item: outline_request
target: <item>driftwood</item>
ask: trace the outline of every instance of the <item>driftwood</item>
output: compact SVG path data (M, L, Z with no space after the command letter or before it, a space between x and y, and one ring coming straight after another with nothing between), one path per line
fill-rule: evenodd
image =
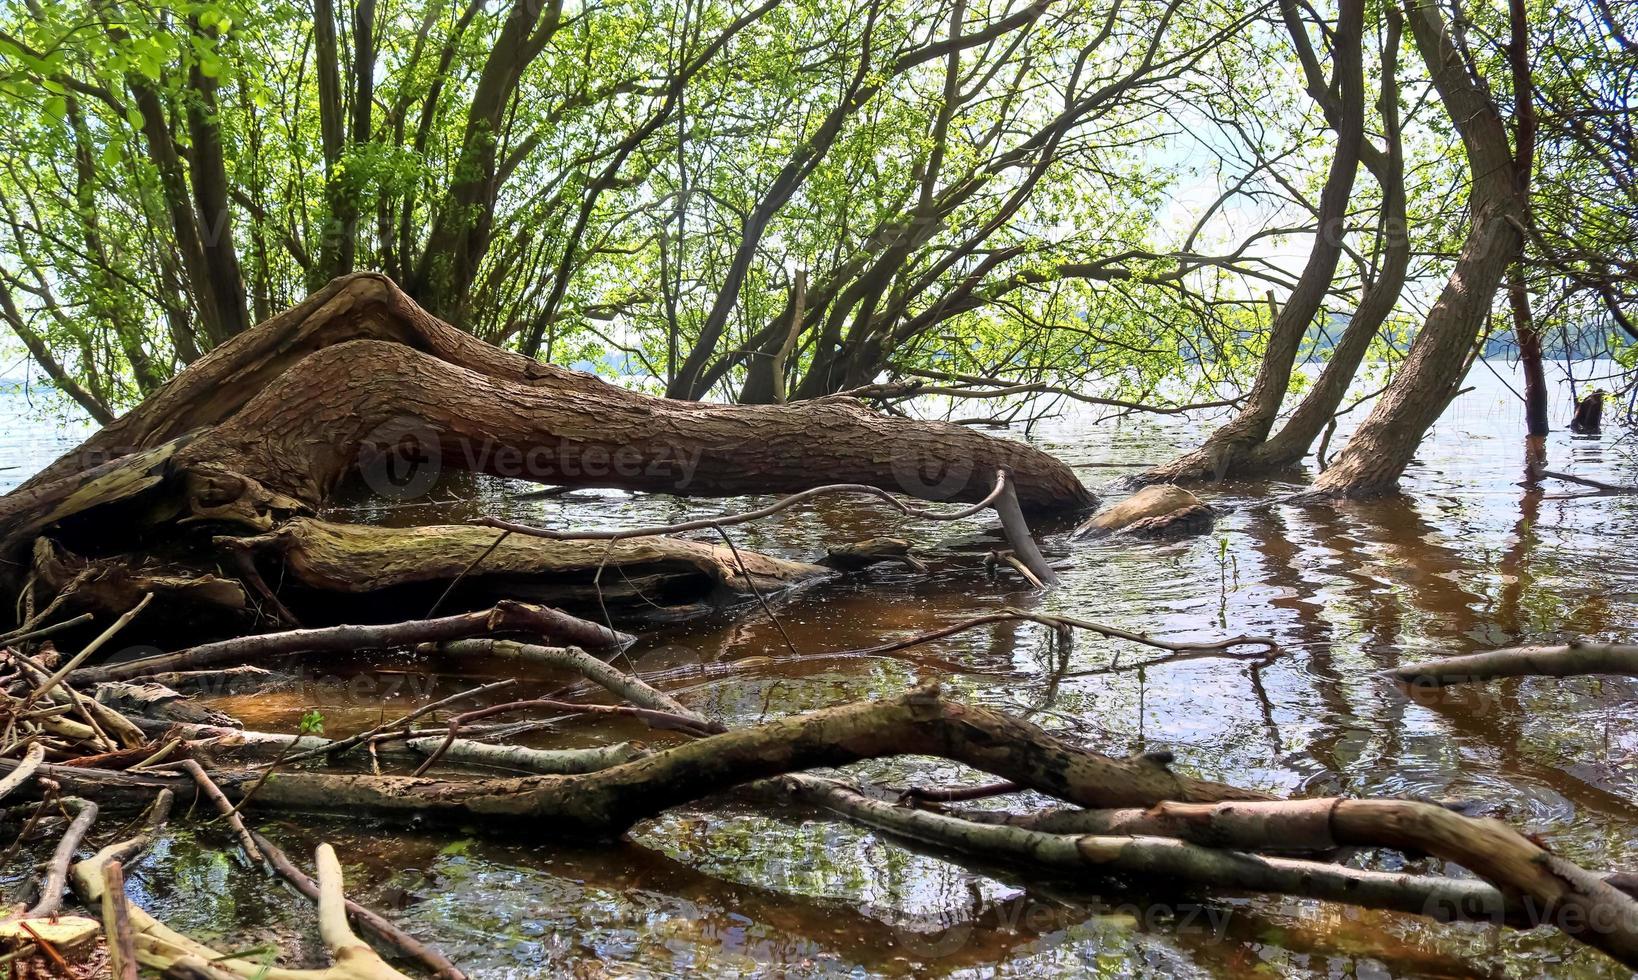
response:
M157 655L94 668L81 668L70 675L77 685L138 678L154 673L240 662L253 662L299 654L392 648L498 632L518 632L564 640L595 649L618 649L631 641L631 637L548 608L520 602L502 601L487 611L386 625L346 625L248 636L201 645L174 653Z
M639 743L623 742L581 748L543 749L457 738L444 752L443 763L535 774L570 774L597 771L637 759L650 751ZM226 763L262 763L323 757L332 760L347 751L342 742L317 736L262 732L212 726L187 724L164 726L163 731L190 740L189 748ZM391 730L356 744L369 746L382 760L420 763L444 742L443 732L422 729L411 733ZM82 760L69 760L65 765L78 766Z
M1162 876L1205 884L1306 896L1422 914L1443 920L1476 920L1523 927L1549 923L1627 963L1638 963L1638 905L1615 884L1559 858L1499 822L1470 819L1436 806L1396 800L1273 801L1259 794L1174 774L1163 754L1115 760L1062 742L1026 722L945 700L930 688L887 701L845 705L716 734L582 775L454 781L285 771L270 779L218 769L205 775L230 798L262 783L254 807L453 818L495 833L519 826L578 834L614 834L645 815L734 786L783 774L784 790L800 799L893 833L982 857L1082 873ZM1066 812L1056 821L998 817L970 819L888 803L798 770L902 752L943 756L1090 809ZM1371 872L1257 853L1272 850L1322 853L1342 847L1383 847L1436 856L1470 869L1485 881ZM573 670L644 709L693 720L694 735L721 729L641 681L575 649L510 650ZM182 787L185 776L43 766L39 770L77 791L85 787L114 796ZM129 912L142 962L196 968L205 954L133 907ZM332 922L324 931L327 946L346 948ZM331 896L331 919L344 903ZM203 770L185 762L196 780Z
M1120 533L1141 537L1157 537L1202 532L1210 529L1215 516L1214 511L1192 492L1173 484L1152 484L1142 488L1131 496L1104 509L1076 528L1071 537L1094 537Z
M556 834L598 838L622 832L637 820L735 786L814 767L842 765L868 758L906 754L934 755L959 761L1063 800L1093 807L1145 805L1168 799L1201 801L1265 798L1263 794L1176 774L1154 758L1117 759L1069 745L1028 723L981 708L953 703L929 689L891 700L842 705L703 738L609 769L588 774L460 781L388 776L286 772L267 782L257 794L255 807L315 811L369 812L389 817L459 821L499 832L509 827L551 827Z
M22 760L0 780L0 801L28 781L44 760L44 747L36 742L29 745Z
M111 859L104 867L104 889L101 902L101 909L110 964L111 980L139 980L139 968L128 908L125 900L125 878L122 862Z
M1580 641L1563 645L1518 647L1412 663L1385 671L1385 675L1411 687L1442 687L1509 677L1531 676L1562 677L1602 674L1638 677L1638 646Z

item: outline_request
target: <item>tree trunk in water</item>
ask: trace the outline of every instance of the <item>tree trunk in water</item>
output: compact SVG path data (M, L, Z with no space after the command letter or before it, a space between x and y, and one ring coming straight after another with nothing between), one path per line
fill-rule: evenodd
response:
M1515 265L1508 284L1509 304L1523 372L1527 436L1538 437L1547 435L1550 430L1548 414L1548 392L1544 368L1541 335L1534 321L1526 285L1520 269Z
M1385 9L1386 30L1379 109L1383 120L1386 153L1370 152L1364 160L1383 190L1381 233L1385 242L1376 280L1368 286L1322 373L1277 434L1249 450L1244 471L1274 470L1298 464L1337 412L1377 332L1396 307L1407 275L1410 253L1403 157L1398 100L1397 64L1403 21L1397 10L1390 6Z
M1505 273L1521 252L1525 207L1517 191L1513 159L1505 127L1496 106L1467 69L1437 8L1421 6L1406 10L1414 38L1446 108L1463 140L1471 175L1469 232L1449 281L1426 318L1398 375L1334 462L1313 485L1317 495L1356 498L1392 493L1425 433L1442 412L1460 383L1469 353L1487 317Z
M1300 344L1329 290L1344 245L1345 219L1363 144L1364 86L1362 59L1363 0L1344 0L1340 7L1333 53L1340 112L1336 121L1337 143L1322 195L1313 245L1299 281L1271 326L1268 343L1254 384L1237 416L1213 433L1200 448L1143 475L1145 482L1173 482L1223 478L1244 467L1252 448L1263 442L1274 423L1287 390Z

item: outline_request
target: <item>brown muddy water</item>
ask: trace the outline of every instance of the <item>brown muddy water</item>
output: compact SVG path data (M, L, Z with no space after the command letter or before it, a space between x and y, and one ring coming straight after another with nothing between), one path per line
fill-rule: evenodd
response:
M1210 488L1210 501L1235 508L1209 535L1174 543L1067 543L1060 532L1043 536L1064 586L1045 596L983 569L985 521L954 525L906 521L865 503L833 499L733 532L737 545L800 558L822 553L824 545L890 532L919 542L933 566L927 577L893 571L784 596L775 606L797 653L759 611L647 634L629 654L638 671L693 708L732 724L854 699L888 696L932 678L960 697L1019 714L1108 752L1170 747L1183 767L1213 778L1288 794L1400 795L1462 800L1474 811L1507 819L1592 869L1638 869L1638 736L1631 679L1510 680L1408 700L1375 673L1408 659L1574 636L1629 639L1638 609L1638 559L1630 545L1638 499L1574 496L1575 486L1525 487L1521 408L1502 379L1480 366L1427 443L1400 500L1318 509L1255 506L1295 488L1282 482ZM670 813L608 847L567 846L549 834L498 841L474 832L380 828L368 822L265 820L261 829L297 856L328 839L347 862L350 890L480 977L729 975L1136 976L1614 976L1625 972L1601 955L1545 930L1521 934L1287 899L1181 889L1156 881L1049 881L939 856L821 815L726 798ZM296 962L316 956L315 916L304 900L247 868L218 824L169 834L133 870L132 897L173 926L229 949L276 945ZM500 666L384 655L346 663L307 663L286 690L216 700L254 729L293 730L304 711L321 710L328 734L341 736L501 673ZM407 524L456 521L488 512L559 525L626 526L717 513L731 505L587 490L551 500L518 500L523 486L485 480L437 488L428 499L342 508L333 516ZM1084 636L1066 648L1037 624L997 624L885 657L827 657L1006 606L1063 613L1175 638L1267 633L1281 642L1280 658L1260 670L1235 659L1201 659L1140 668L1143 649ZM1028 437L1074 465L1109 499L1120 497L1119 478L1197 441L1213 422L1080 414L1043 423ZM17 396L7 396L0 491L77 440L79 431L34 419ZM1599 439L1554 433L1544 448L1551 467L1616 482L1638 482L1638 469L1614 429ZM857 770L895 784L983 780L954 766L902 759ZM542 747L663 736L610 723L568 722L531 738ZM0 870L0 888L12 899L33 875L24 860ZM508 698L559 689L566 679L539 673ZM1398 859L1365 853L1354 862L1392 870ZM1569 418L1568 390L1558 390L1554 424Z

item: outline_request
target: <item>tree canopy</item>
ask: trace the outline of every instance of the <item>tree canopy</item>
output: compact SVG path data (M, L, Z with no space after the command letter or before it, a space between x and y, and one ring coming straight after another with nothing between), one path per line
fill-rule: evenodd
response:
M440 0L167 3L29 0L0 15L0 313L59 389L105 421L210 349L348 270L384 271L428 310L478 337L542 359L643 376L672 396L765 402L852 390L890 376L1070 387L1094 379L1133 401L1162 407L1248 381L1301 272L1336 149L1336 9L1250 0L941 0L600 2ZM1449 11L1459 55L1536 147L1525 278L1543 329L1632 330L1634 200L1629 107L1638 60L1634 12L1596 0L1455 6ZM1391 364L1456 258L1471 174L1423 61L1401 56L1397 7L1371 0L1363 16L1364 164L1337 224L1341 252L1302 331L1303 349L1325 355L1401 240L1407 285L1390 296L1370 341ZM1189 367L1194 389L1159 388ZM1522 37L1523 74L1508 66Z

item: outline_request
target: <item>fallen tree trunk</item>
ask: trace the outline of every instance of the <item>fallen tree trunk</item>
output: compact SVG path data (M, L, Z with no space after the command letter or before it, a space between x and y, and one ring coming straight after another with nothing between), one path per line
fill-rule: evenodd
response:
M933 689L922 689L891 700L845 704L707 737L590 774L459 781L407 777L280 772L267 780L255 793L254 807L297 811L362 813L464 822L496 832L524 824L538 831L543 822L564 834L597 837L621 833L636 821L681 804L754 781L816 767L840 766L870 758L908 754L933 755L958 761L1063 800L1090 807L1146 806L1164 800L1213 802L1230 799L1268 799L1262 794L1174 773L1157 757L1113 758L1068 744L1029 723L982 708L946 701ZM117 796L183 785L179 779L63 766L41 766L39 772L65 785ZM210 774L230 799L242 794L257 777L220 771ZM0 759L0 772L16 764Z
M281 532L292 519L311 516L341 482L360 475L372 491L399 499L426 493L444 470L462 470L570 487L608 487L698 496L787 493L845 481L926 500L990 500L1000 472L1025 513L1078 510L1096 503L1070 467L1030 446L953 425L887 418L846 397L770 407L705 405L653 398L491 347L424 313L383 277L361 274L336 280L302 305L225 343L0 502L0 584L20 591L37 540L45 535L85 561L55 576L58 581L107 558L163 545L181 563L161 580L126 581L121 588L203 596L234 609L273 598L252 569L241 569L243 584L207 576L218 563L200 555L200 538L242 560L222 531L273 536L245 547L314 549L313 525ZM326 541L332 550L358 546L394 567L356 570L376 579L448 575L447 547L466 532L430 531L388 539L387 532ZM810 575L810 569L761 559L747 574L727 572L720 555L679 544L646 545L735 588L764 576L781 584ZM512 561L552 566L547 552L516 544ZM135 567L108 566L130 580ZM1014 545L1028 559L1027 538ZM203 535L177 533L198 524ZM323 577L318 556L308 566Z
M263 476L278 477L284 464L296 469L267 485L306 491L311 504L353 463L365 436L390 421L407 419L435 430L446 462L486 472L569 485L615 487L710 496L795 491L828 482L860 482L928 499L979 500L988 492L990 475L1000 467L1014 473L1021 505L1033 511L1083 508L1094 500L1067 466L1022 443L984 436L958 426L888 418L863 409L852 399L828 399L792 406L719 406L652 398L487 345L422 311L385 277L361 273L337 279L298 307L235 338L196 362L135 409L38 474L11 496L28 496L100 463L163 445L189 432L237 423L191 455L194 463L235 456L260 459ZM327 445L303 445L300 434L324 426ZM257 453L242 443L247 432L268 449ZM922 468L947 465L948 472L931 480ZM536 451L534 469L512 457ZM274 418L282 425L255 427Z
M272 774L206 773L191 760L182 763L199 783L270 808L452 820L493 832L523 827L580 835L618 833L640 818L739 785L777 775L797 797L891 832L971 854L1105 875L1155 875L1223 887L1292 894L1427 915L1442 920L1479 920L1524 927L1548 923L1630 965L1638 961L1638 904L1614 881L1585 871L1497 821L1470 819L1433 805L1395 800L1269 800L1265 795L1172 774L1163 755L1114 759L1068 745L1024 721L943 700L934 689L922 689L888 701L848 704L719 734L580 775L461 782L284 771ZM1094 810L1063 814L1048 834L1046 818L1031 828L1023 818L990 817L977 821L885 804L800 770L898 754L934 754ZM1344 846L1392 848L1413 856L1428 854L1467 867L1486 882L1374 872L1250 853L1272 849L1323 852ZM659 691L578 651L506 644L510 655L551 661L575 670L630 701L697 722L696 733L719 729ZM186 777L47 766L40 773L76 791L93 790L112 799L187 787ZM1096 833L1076 833L1076 817L1089 821ZM339 891L332 893L331 920L341 914ZM0 759L0 772L24 763ZM235 809L222 797L218 809Z
M1196 842L1177 834L1140 833L1133 824L1101 833L1032 829L1001 822L983 822L884 803L837 783L813 780L786 784L794 799L817 805L892 834L988 859L1003 858L1071 874L1157 876L1230 889L1291 895L1434 917L1442 921L1471 920L1498 921L1507 913L1508 901L1500 890L1485 881L1361 870L1323 862L1274 857L1232 849L1233 845ZM1099 815L1110 811L1068 811ZM1125 815L1147 811L1114 811Z
M811 712L707 737L613 768L591 774L457 782L414 778L280 773L257 792L255 805L289 809L333 810L338 807L392 816L459 821L500 830L511 825L550 826L559 833L595 837L621 833L637 820L738 785L809 768L836 766L887 755L926 754L959 761L1061 799L1092 807L1147 805L1166 799L1209 801L1266 797L1256 793L1175 774L1152 758L1115 759L1072 746L1028 723L980 708L947 701L924 689L893 700L857 703Z

